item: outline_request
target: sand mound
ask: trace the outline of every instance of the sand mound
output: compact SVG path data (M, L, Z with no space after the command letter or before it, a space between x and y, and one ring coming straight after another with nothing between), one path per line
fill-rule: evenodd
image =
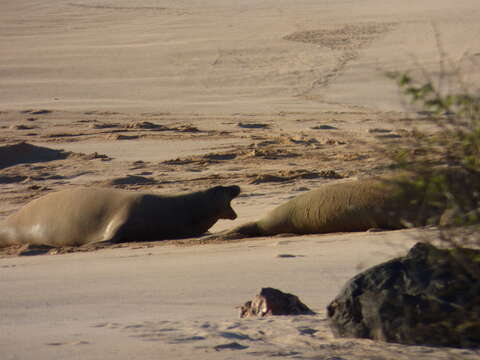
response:
M0 169L1 169L20 164L43 162L47 162L57 160L71 159L76 160L91 160L96 159L109 160L108 156L96 152L88 154L80 153L76 153L59 149L53 149L45 147L33 145L26 142L20 142L10 145L0 146ZM15 182L19 179L13 179L13 181L9 181L8 179L4 179L4 182Z
M36 146L25 142L21 142L12 145L0 146L0 169L15 165L22 163L27 163L46 162L56 160L65 159L71 154L62 150L57 150L39 146Z

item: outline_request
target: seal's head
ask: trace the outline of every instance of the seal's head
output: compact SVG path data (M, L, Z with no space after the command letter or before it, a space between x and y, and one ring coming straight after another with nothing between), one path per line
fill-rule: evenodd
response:
M237 215L231 206L230 201L236 197L240 194L241 190L239 186L217 186L207 190L207 192L210 196L209 197L215 205L215 207L219 212L218 216L222 219L229 219L233 220L237 218Z

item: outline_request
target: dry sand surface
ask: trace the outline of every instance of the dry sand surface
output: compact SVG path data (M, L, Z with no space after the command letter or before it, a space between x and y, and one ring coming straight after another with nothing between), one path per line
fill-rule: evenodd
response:
M233 203L239 219L219 221L210 231L218 231L255 219L283 201L323 183L384 173L388 164L384 148L392 149L412 137L412 127L423 127L421 116L405 106L394 83L385 77L385 72L426 69L435 76L441 68L441 52L462 69L467 85L475 89L480 83L480 3L476 0L201 0L0 0L0 220L42 194L74 186L104 186L167 193L202 189L215 185L241 185L243 192ZM207 245L195 239L138 244L76 252L69 248L36 256L17 256L19 248L4 249L0 255L0 339L1 359L239 359L262 358L320 359L479 359L476 351L405 346L352 339L334 339L328 329L324 308L346 281L361 269L404 253L420 235L435 238L434 231L405 231L264 238ZM297 295L319 315L240 320L237 307L268 285Z

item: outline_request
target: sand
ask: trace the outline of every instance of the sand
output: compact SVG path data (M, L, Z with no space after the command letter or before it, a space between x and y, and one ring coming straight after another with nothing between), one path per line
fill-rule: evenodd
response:
M240 217L218 222L210 231L218 231L255 219L282 202L320 184L385 173L389 162L384 152L408 141L412 127L426 127L421 115L406 104L395 84L384 75L389 71L408 71L418 75L423 68L435 77L445 61L461 68L467 87L480 88L480 6L476 0L368 1L287 0L243 1L207 0L69 0L2 0L0 10L0 221L29 201L52 191L75 186L104 186L167 193L202 189L215 185L241 185L243 192L232 204ZM418 238L436 239L433 229L282 237L204 244L195 239L127 245L77 252L66 249L35 256L18 256L18 248L0 252L0 279L3 296L0 302L0 345L3 359L71 359L166 358L232 359L265 358L322 359L479 359L476 351L406 346L354 339L334 339L327 326L325 308L346 281L362 269L404 253ZM295 294L319 315L240 320L238 307L267 285ZM447 87L457 79L452 73L443 80Z

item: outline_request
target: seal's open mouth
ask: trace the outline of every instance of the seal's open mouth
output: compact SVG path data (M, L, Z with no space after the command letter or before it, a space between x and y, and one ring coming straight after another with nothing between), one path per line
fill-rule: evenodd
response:
M234 210L230 207L227 210L227 212L225 216L225 219L228 219L233 220L237 218L237 215Z
M229 193L231 200L232 200L237 197L240 193L242 189L238 186L234 185L235 186L230 186L226 187ZM231 204L228 204L224 218L227 219L233 220L237 218L237 215L231 206Z

